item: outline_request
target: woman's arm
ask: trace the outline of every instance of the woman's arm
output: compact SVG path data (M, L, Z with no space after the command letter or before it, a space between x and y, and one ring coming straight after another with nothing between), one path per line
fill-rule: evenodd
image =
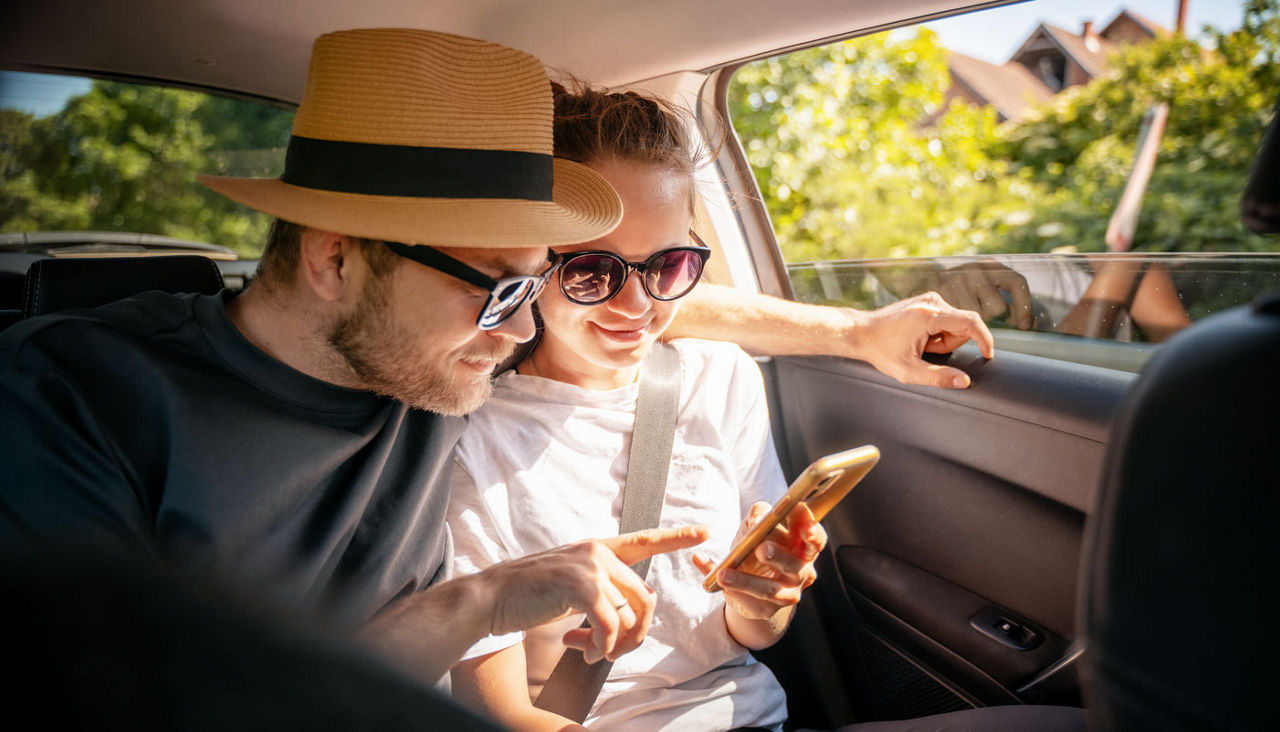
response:
M488 715L512 729L556 731L586 729L568 719L533 706L528 691L526 659L522 642L492 654L462 661L453 668L451 679L453 697L470 708Z

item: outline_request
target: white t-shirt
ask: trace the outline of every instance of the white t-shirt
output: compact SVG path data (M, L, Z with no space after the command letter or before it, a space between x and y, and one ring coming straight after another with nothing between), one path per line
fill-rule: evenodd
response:
M471 574L491 564L576 541L617 535L638 386L634 384L608 391L590 390L561 382L509 372L498 377L492 398L473 415L457 447L449 515L455 546L455 572ZM728 634L723 615L723 595L706 593L689 549L652 558L647 581L657 594L657 607L648 637L640 647L616 661L585 724L605 729L729 729L742 726L775 726L786 720L785 696L775 677ZM761 375L752 359L735 345L700 340L676 340L682 371L679 414L660 525L667 528L701 523L710 527L710 539L697 548L715 560L726 555L743 516L755 501L775 502L787 488L773 446ZM582 614L528 631L525 646L531 697L535 698L564 649L560 639L565 631L582 623ZM467 659L494 652L520 641L520 633L484 638L467 652Z

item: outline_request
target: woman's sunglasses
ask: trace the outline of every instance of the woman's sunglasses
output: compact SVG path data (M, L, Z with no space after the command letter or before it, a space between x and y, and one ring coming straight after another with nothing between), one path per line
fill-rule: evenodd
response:
M638 272L645 290L652 299L663 301L675 300L688 294L698 282L710 253L709 249L694 232L690 231L690 238L696 245L660 250L641 262L629 262L613 252L603 251L583 251L564 255L560 268L560 290L569 301L583 305L596 305L607 301L620 293L631 271Z

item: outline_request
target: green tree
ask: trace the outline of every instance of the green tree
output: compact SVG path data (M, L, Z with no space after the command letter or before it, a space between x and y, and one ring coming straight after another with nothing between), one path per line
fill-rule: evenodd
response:
M1113 56L1108 75L1060 94L1025 123L996 125L992 111L955 103L939 112L949 80L944 51L929 30L880 34L750 64L736 74L730 92L731 113L788 261L1004 252L1040 252L1066 246L1083 252L1104 249L1103 234L1131 169L1141 119L1149 106L1160 101L1170 105L1169 119L1135 239L1149 250L1244 251L1278 248L1276 242L1246 232L1239 222L1238 202L1257 144L1271 116L1280 79L1280 14L1277 0L1247 0L1241 31L1215 34L1213 52L1178 36L1129 47Z
M96 80L88 93L70 100L61 112L38 120L18 112L0 117L0 184L4 202L0 209L0 231L21 231L78 229L145 232L221 244L253 256L259 252L270 220L195 183L198 172L276 175L292 112L211 96L198 92Z
M948 109L930 125L924 123L937 115L949 80L944 51L931 31L922 28L914 35L894 33L876 35L762 61L743 68L735 76L731 93L731 114L761 188L787 260L944 254L975 249L1031 189L1006 177L1004 162L991 158L984 149L997 133L994 111L958 105Z
M220 175L247 177L276 177L283 170L283 155L291 134L293 119L293 110L264 104L252 103L226 97L208 96L196 110L195 118L214 141L209 150L209 167L204 171Z
M1240 223L1239 202L1258 144L1272 115L1280 82L1280 68L1273 62L1280 47L1280 14L1276 0L1250 0L1242 29L1232 33L1213 32L1216 50L1206 50L1192 40L1175 36L1126 47L1110 57L1108 75L1060 94L1033 119L1009 129L991 149L993 155L1007 159L1020 179L1040 185L1041 191L1028 224L991 243L990 251L1043 251L1065 245L1081 251L1103 251L1103 235L1129 175L1142 118L1149 107L1160 102L1169 105L1168 120L1135 235L1135 248L1147 251L1263 251L1277 249L1277 241L1249 233Z

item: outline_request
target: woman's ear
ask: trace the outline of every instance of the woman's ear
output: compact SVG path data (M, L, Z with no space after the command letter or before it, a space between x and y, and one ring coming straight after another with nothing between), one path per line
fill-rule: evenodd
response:
M308 228L302 235L300 243L300 268L303 281L322 299L328 301L339 301L347 294L352 286L352 267L362 262L358 243L350 237L330 232Z

